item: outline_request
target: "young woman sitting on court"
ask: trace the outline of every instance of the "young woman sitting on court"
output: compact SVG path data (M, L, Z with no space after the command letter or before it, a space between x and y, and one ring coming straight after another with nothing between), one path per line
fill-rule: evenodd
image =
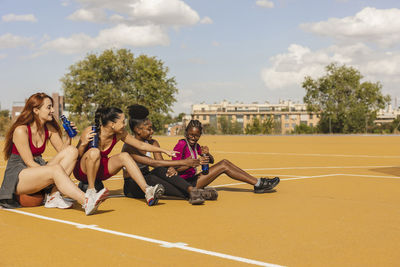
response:
M281 180L277 177L271 179L265 178L257 179L227 160L224 159L209 167L209 172L205 174L200 173L196 174L196 169L194 168L182 166L177 169L180 176L188 182L197 188L203 188L212 182L222 174L226 174L230 178L253 185L255 193L263 193L269 191L275 187ZM207 146L200 146L198 143L202 133L202 124L197 120L191 120L188 124L185 130L185 139L181 139L174 148L174 151L179 152L176 157L173 157L173 160L178 160L190 158L200 159L200 164L214 164L214 157L211 155Z
M162 184L165 189L165 195L178 197L188 199L190 204L202 204L204 200L201 195L201 190L194 187L178 176L174 167L186 166L189 167L195 167L201 164L199 160L190 158L182 160L164 160L161 153L157 152L153 152L154 160L148 150L141 150L124 143L122 151L128 152L138 165L147 183L151 185ZM153 133L152 122L146 117L150 114L146 107L139 105L133 105L129 107L129 126L134 135L137 140L148 143L153 146L160 147L158 141L152 138ZM144 195L137 183L131 179L128 173L124 170L124 194L129 197L138 198L143 198ZM151 172L149 166L154 168Z
M78 155L77 149L71 145L71 138L67 137L66 142L63 142L61 135L61 130L53 115L54 111L52 98L44 93L37 93L29 97L22 111L7 133L5 140L4 154L6 159L8 160L3 182L0 191L0 205L8 208L19 207L20 205L33 206L26 194L35 194L42 190L46 192L45 208L70 208L72 203L62 198L58 190L79 202L85 210L87 215L94 213L100 203L104 200L107 195L105 190L91 197L86 196L71 180L69 176L71 173ZM53 159L46 163L41 156L45 150L48 139L58 153Z
M124 152L108 157L116 143L121 140L126 143L141 150L145 150L155 152L161 152L171 156L175 155L174 151L170 151L139 141L131 135L125 130L125 116L121 110L114 107L109 108L98 108L95 114L95 125L98 132L93 132L91 126L86 128L83 132L77 146L79 153L79 158L74 169L74 174L77 179L81 181L79 187L87 193L92 194L103 187L102 180L106 180L124 168L130 176L139 186L144 193L149 206L155 205L158 201L158 199L164 192L163 186L159 184L150 187L146 182L136 163L128 153ZM89 144L97 134L98 138L98 148L94 147L89 147Z

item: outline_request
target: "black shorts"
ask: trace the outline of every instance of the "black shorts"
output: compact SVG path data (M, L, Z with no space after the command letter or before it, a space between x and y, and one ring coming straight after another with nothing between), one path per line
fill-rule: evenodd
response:
M200 174L201 173L197 174L193 176L186 179L185 180L190 184L192 185L190 186L196 187L198 178L199 178Z

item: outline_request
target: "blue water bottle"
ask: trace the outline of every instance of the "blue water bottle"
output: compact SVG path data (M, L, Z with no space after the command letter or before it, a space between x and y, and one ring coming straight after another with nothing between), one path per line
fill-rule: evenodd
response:
M207 175L209 172L209 164L202 164L201 166L202 170L202 174L205 175ZM203 158L204 157L208 154L202 154Z
M92 127L92 131L95 132L95 136L93 138L91 142L90 140L89 147L90 148L98 148L99 140L97 130L97 128L94 124Z
M63 123L63 126L67 133L70 138L71 136L71 138L77 135L77 131L73 128L72 127L69 120L67 119L65 115L63 115L60 117Z

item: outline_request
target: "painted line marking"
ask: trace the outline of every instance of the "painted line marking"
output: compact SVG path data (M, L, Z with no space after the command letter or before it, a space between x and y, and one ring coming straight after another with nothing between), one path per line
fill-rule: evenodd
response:
M354 169L373 168L392 168L396 167L400 168L400 166L316 166L312 167L292 167L272 168L262 168L244 169L245 170L287 170L294 169L292 170L299 169Z
M74 226L80 229L88 229L115 235L120 236L126 237L143 241L157 244L162 247L171 248L175 248L194 252L227 259L240 262L262 266L274 267L278 267L282 265L273 264L255 260L239 257L217 252L200 249L188 246L186 243L180 243L182 242L174 243L145 237L106 229L98 227L95 225L86 225L65 220L63 220L26 212L13 209L3 209L6 211L17 213L45 220L66 224Z
M283 181L287 181L296 180L306 179L321 178L325 177L342 176L364 177L369 178L379 178L396 179L400 179L400 177L394 176L377 176L371 175L351 174L326 174L326 175L306 176L300 176L289 178L284 178L279 180ZM235 183L219 185L211 186L212 187L224 187L229 186L244 185L248 183L241 182L239 183Z
M297 153L285 153L265 152L246 152L226 151L214 151L215 153L230 154L250 154L271 155L277 155L298 156L314 156L321 157L319 156L330 157L353 157L358 158L356 157L363 158L400 158L400 156L395 156L375 155L354 155L334 154L309 154L303 153L305 154Z

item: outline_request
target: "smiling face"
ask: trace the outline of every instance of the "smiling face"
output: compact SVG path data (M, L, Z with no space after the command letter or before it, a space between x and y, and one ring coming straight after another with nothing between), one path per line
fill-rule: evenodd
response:
M145 140L149 141L152 140L152 136L154 132L152 122L149 120L145 120L144 122L135 127L135 136L139 137L141 140Z
M188 129L186 133L186 137L188 142L191 146L195 145L200 138L201 136L201 132L199 128L195 127L192 127Z
M125 116L122 112L119 116L120 117L116 119L115 122L110 121L109 123L111 124L112 128L113 129L115 133L122 133L124 130L126 125L126 121Z
M33 111L40 121L45 122L52 121L54 112L53 104L50 98L45 98L43 101L42 105L38 108L34 108Z

